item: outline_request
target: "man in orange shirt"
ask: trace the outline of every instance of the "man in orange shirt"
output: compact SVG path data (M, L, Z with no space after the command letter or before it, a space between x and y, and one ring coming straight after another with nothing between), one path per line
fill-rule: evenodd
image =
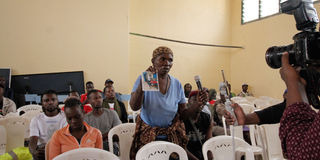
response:
M49 143L49 160L50 160L59 155L70 150L81 148L89 147L94 148L98 148L102 149L102 136L101 132L97 129L90 126L83 120L84 116L83 111L81 108L81 101L75 98L69 98L65 103L65 110L66 118L68 125L61 129L56 131L52 137Z

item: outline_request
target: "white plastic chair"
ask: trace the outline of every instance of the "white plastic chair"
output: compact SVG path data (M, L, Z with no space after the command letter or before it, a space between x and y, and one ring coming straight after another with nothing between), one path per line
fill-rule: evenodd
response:
M248 96L244 97L245 99L252 103L256 98L251 96Z
M119 158L112 153L101 149L93 148L78 148L80 149L76 149L65 152L52 159L54 160L120 160Z
M24 147L25 133L26 135L27 127L27 123L25 118L21 117L10 117L6 119L6 123L5 125L7 132L7 141L6 152L10 151L15 148L20 147Z
M269 160L283 160L284 158L282 152L281 146L281 142L279 136L279 128L280 124L279 123L277 124L272 124L260 125L260 127L262 134L262 139L264 142L262 143L266 145L265 146L267 154Z
M185 150L181 147L180 146L173 143L162 141L155 141L145 145L141 148L139 150L136 155L136 160L169 160L170 155L173 153L177 153L179 156L179 160L188 160L187 154Z
M27 139L31 136L29 136L30 132L30 125L32 117L28 117L26 114L26 116L12 117L8 117L7 120L8 122L6 123L11 123L9 122L15 123L17 122L23 124L24 126L25 132L24 130L25 136L24 135L25 139ZM35 111L29 111L32 112L33 115ZM29 115L29 112L28 113Z
M20 116L23 117L24 117L31 120L32 118L42 113L42 110L31 110L33 111L29 111L25 113L22 115Z
M26 112L38 110L42 111L42 106L38 105L30 104L32 105L26 105L21 107L17 109L17 112L20 116L20 112L23 111L26 113Z
M134 123L124 123L126 124L121 124L111 129L108 134L108 141L109 149L111 153L114 153L113 142L112 138L113 138L114 135L117 135L119 137L119 141L120 159L123 160L128 160L130 159L129 155L134 133L135 131L136 124Z
M274 98L266 96L260 96L259 99L264 100L269 102L270 101L274 100Z
M237 97L232 97L231 100L235 102L240 101L246 99L243 97L235 96Z
M207 154L209 150L210 151L211 151L215 160L232 160L233 156L233 151L232 138L231 136L217 136L211 138L204 143L202 149L204 160L208 160ZM250 148L250 145L240 138L234 137L236 155L234 155L237 159L240 159L240 156L237 156L239 150L243 151L244 149L245 153L245 156L246 160L254 160L254 154Z
M249 131L251 143L250 148L254 154L255 155L261 155L265 160L265 155L263 148L256 145L255 136L255 132L256 132L254 127L255 127L254 125L250 125L249 127ZM243 131L243 126L236 126L230 125L230 132L232 136L233 129L234 127L234 136L239 138L243 140L244 140ZM244 154L245 150L239 150L239 152L243 152Z
M255 109L254 105L245 103L239 103L238 105L242 108L245 114L247 114L252 113Z
M240 139L244 139L243 134L243 126L237 126L232 125L228 126L230 127L230 134L231 136L234 130L234 136L240 138Z
M257 108L262 109L263 109L270 106L269 102L265 100L259 99L255 99L254 101L254 105L255 104Z
M266 160L266 151L263 145L259 146L258 147L256 139L261 139L261 135L260 137L258 137L259 135L257 129L256 130L257 125L249 125L249 131L251 144L251 148L254 153L254 155L261 155L263 159L264 160Z
M0 125L3 125L3 127L6 123L7 118L5 117L1 118L0 119Z
M10 112L6 114L5 117L5 118L12 117L18 117L19 116L18 112Z
M6 154L7 137L7 133L6 128L2 125L0 125L0 155L4 154L5 152Z

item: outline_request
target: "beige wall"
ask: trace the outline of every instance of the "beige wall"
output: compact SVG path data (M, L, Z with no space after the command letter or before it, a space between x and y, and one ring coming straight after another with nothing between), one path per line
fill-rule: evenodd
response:
M202 43L227 45L231 43L230 26L230 0L201 0L203 1L185 0L134 0L130 2L130 32L143 34L172 39L193 42ZM194 75L200 75L202 80L203 85L212 88L218 88L219 81L222 81L221 70L224 69L228 79L230 79L230 49L226 49L207 47L188 45L134 36L130 35L130 83L132 86L138 75L139 75L151 65L151 56L154 49L159 46L168 46L174 51L174 63L170 73L181 81L182 85L190 81L195 90Z
M285 87L285 85L279 74L279 69L272 69L265 63L265 53L268 48L272 46L276 46L292 44L293 42L292 38L294 34L298 33L295 26L294 16L282 14L281 15L277 15L261 20L243 25L241 25L241 0L233 0L232 3L232 43L235 45L242 45L246 49L233 51L230 58L231 68L231 78L234 90L237 92L241 91L241 84L245 82L249 84L251 91L257 96L262 96L264 95L279 98L281 98ZM319 3L315 6L319 12Z
M112 78L116 83L116 89L123 93L129 93L137 76L151 64L151 53L156 47L164 45L170 47L174 52L174 65L170 74L178 78L182 84L190 82L196 87L193 79L194 75L200 75L205 86L218 89L218 84L222 79L220 70L224 69L228 80L232 82L232 87L235 92L240 92L242 83L248 83L252 92L257 96L265 95L280 98L285 87L279 76L278 70L274 70L268 67L264 59L264 55L267 48L274 45L286 45L292 43L291 38L296 32L293 16L285 15L277 15L258 21L241 25L241 0L204 0L200 2L192 0L131 0L129 5L129 0L98 0L94 1L76 0L58 0L54 1L44 0L29 0L28 2L16 0L4 1L0 2L0 67L5 68L9 67L13 69L13 74L26 74L75 71L83 70L85 74L85 81L92 80L100 90L106 78ZM226 45L230 44L244 46L246 49L226 49L188 45L128 35L128 31L138 33L191 42ZM318 10L320 5L316 5Z
M120 92L127 92L129 81L128 34L128 0L97 0L93 1L81 0L30 0L26 1L18 0L2 0L0 3L0 62L0 68L7 67L12 68L14 75L23 74L75 71L84 70L85 81L92 80L95 84L96 88L102 89L106 78L111 78L116 81L115 85Z

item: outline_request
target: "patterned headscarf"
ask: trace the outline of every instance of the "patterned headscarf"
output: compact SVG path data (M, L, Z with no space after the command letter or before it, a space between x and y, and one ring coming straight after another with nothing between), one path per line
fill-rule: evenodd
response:
M165 54L171 54L173 57L173 53L171 49L165 46L161 46L157 48L153 51L152 60L153 60L160 55Z

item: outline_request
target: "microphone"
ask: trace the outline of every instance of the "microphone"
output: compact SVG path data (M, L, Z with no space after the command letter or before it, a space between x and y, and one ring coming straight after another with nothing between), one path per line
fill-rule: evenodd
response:
M200 76L198 75L197 74L194 78L196 82L197 86L200 91L204 91L203 90L200 80Z

